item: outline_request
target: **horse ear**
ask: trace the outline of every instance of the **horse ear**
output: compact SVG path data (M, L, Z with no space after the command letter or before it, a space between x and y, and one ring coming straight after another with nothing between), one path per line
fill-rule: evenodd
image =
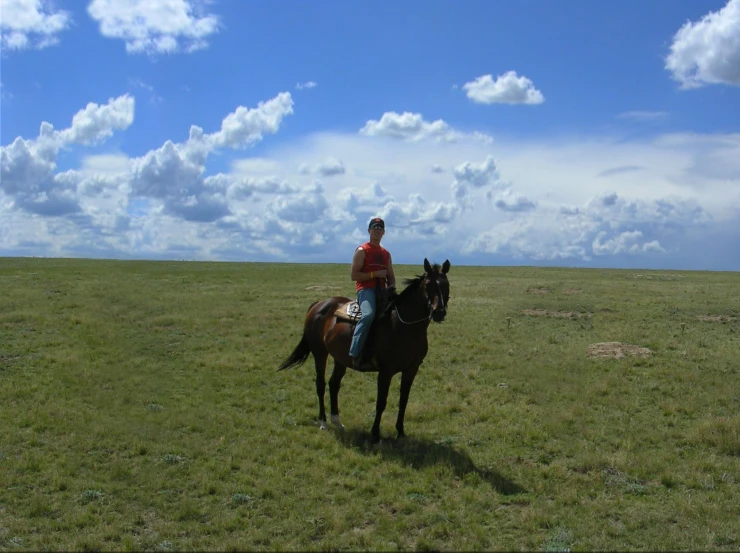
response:
M450 268L450 264L449 260L446 260L443 265L442 268L442 273L444 274L448 273L448 272Z
M430 273L432 272L432 268L427 258L425 258L424 261L424 269L426 273Z

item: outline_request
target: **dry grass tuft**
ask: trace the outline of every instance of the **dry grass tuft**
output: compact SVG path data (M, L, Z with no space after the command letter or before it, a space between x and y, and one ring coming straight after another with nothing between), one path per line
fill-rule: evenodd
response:
M326 285L314 285L306 287L306 290L314 290L318 291L325 290L337 290L340 288L336 286Z
M581 313L569 311L556 311L541 309L528 309L522 311L523 314L533 316L557 318L565 318L574 319L589 318L593 315L590 313Z
M728 323L733 321L737 318L731 316L723 315L698 315L697 319L704 322L711 322Z
M605 342L592 344L588 348L590 358L615 358L619 359L626 356L645 357L650 356L653 352L647 348L635 345L625 344L618 342Z

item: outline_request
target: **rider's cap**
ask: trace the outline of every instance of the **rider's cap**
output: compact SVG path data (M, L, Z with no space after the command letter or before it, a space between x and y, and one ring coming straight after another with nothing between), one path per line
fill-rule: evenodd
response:
M384 226L384 221L380 218L377 217L372 219L370 221L367 229L378 228L384 229L385 225Z

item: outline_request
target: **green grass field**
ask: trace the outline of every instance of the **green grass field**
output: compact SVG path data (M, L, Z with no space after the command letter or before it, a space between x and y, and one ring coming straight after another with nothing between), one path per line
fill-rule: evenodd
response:
M354 295L348 265L313 265L110 261L0 258L0 550L429 550L738 550L740 539L740 274L566 269L455 267L450 270L451 298L446 322L430 327L430 351L410 394L405 441L395 440L399 378L393 380L379 448L366 443L374 414L375 375L348 371L339 398L345 432L319 431L312 359L299 369L275 372L301 336L303 316L312 301L336 294ZM648 356L589 357L590 345L615 341L652 350ZM396 267L398 278L418 275L421 265Z

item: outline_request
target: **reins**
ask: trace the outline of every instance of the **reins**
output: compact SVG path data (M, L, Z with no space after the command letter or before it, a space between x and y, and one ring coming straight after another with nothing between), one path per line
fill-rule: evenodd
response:
M409 325L415 324L420 322L427 321L431 320L433 311L433 310L430 304L428 317L424 318L411 322L404 321L401 316L397 305L395 308L396 314L399 321L404 324Z
M400 306L396 305L394 307L398 320L402 323L406 325L411 325L426 321L430 321L432 317L433 311L433 307L431 302L427 298L427 302L429 307L429 313L427 317L419 319L415 321L410 322L404 321L400 314L399 307Z

